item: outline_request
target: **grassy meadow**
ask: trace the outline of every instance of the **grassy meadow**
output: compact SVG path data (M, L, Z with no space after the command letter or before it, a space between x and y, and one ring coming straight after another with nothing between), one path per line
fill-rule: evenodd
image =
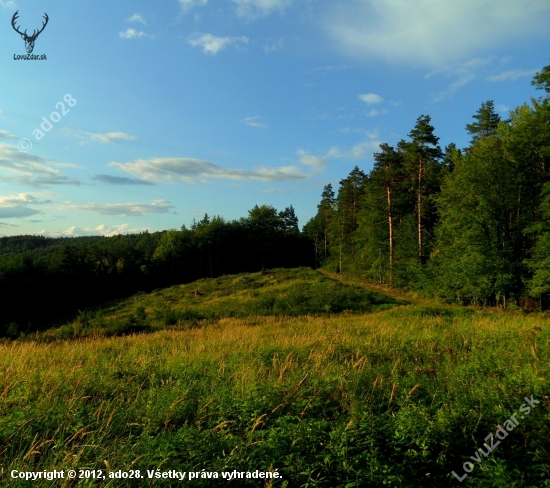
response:
M43 333L0 343L0 485L45 487L218 486L228 481L201 479L183 483L165 479L121 480L16 481L9 477L10 470L28 471L87 468L109 471L124 470L233 471L277 470L283 478L275 481L235 480L229 486L304 487L433 487L453 485L471 487L550 487L550 396L549 331L547 318L439 305L410 305L350 283L342 284L307 268L222 277L137 295L92 311L83 311L71 323ZM514 414L531 394L539 403L480 464L470 459L492 431ZM463 462L474 464L474 469L461 484L450 472L464 475Z

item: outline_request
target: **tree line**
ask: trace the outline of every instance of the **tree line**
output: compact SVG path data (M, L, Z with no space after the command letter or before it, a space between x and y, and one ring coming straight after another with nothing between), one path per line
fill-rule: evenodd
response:
M508 121L500 119L491 100L483 103L466 128L471 137L470 145L460 150L454 143L442 149L429 116L421 115L407 137L394 146L384 143L374 155L374 168L367 174L356 166L335 191L329 183L324 187L316 215L300 230L293 206L280 211L269 205L256 206L242 219L230 221L206 215L187 229L107 237L49 238L38 236L0 237L0 336L36 330L66 319L78 311L107 301L205 277L262 270L276 267L323 266L342 273L354 273L374 283L410 289L461 303L537 308L550 306L550 65L538 72L531 83L545 94L511 111Z
M17 236L0 238L0 336L14 336L21 332L30 332L64 320L78 311L111 300L126 297L139 291L146 292L171 285L190 282L200 278L245 272L253 272L276 267L315 266L309 238L299 232L298 219L292 206L278 212L273 206L261 205L250 210L247 217L232 221L206 215L199 221L193 221L191 228L174 229L161 232L120 235L105 237L48 238L40 236Z
M329 183L324 188L316 215L304 226L304 231L313 241L317 263L343 273L353 273L384 285L402 287L465 304L483 304L507 307L512 304L529 308L548 307L550 292L550 65L535 75L532 84L546 94L510 111L509 120L502 120L495 110L493 101L484 102L466 128L471 140L468 146L460 150L454 143L442 149L429 116L421 115L407 137L393 146L384 143L374 155L374 168L367 174L356 166L341 182L336 192Z

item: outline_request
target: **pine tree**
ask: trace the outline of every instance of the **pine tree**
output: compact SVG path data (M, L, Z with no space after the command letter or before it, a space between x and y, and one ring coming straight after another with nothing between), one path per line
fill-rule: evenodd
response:
M332 184L329 183L324 187L321 198L321 202L318 206L318 213L317 215L321 223L323 231L323 243L324 259L328 258L328 251L329 245L328 241L329 235L329 227L331 219L335 209L335 194L332 188Z
M385 190L385 199L387 203L388 239L389 267L389 282L390 288L393 288L394 276L394 246L395 242L394 227L394 205L395 207L394 197L395 187L397 183L403 180L403 159L402 155L389 145L385 143L380 145L381 152L374 154L375 164L370 179L374 185L377 179L383 186Z
M494 134L501 119L494 109L494 102L491 100L482 103L481 107L473 117L478 121L466 125L466 129L472 137L471 144L473 144L480 139Z
M278 215L281 222L281 226L282 230L286 233L299 233L298 219L295 213L295 210L291 204L290 207L286 207L284 211L280 211Z
M355 260L356 246L355 232L358 226L358 215L361 205L361 200L363 193L366 176L364 172L355 166L348 177L341 180L337 198L337 217L336 226L333 225L332 234L336 238L332 240L333 245L338 243L339 267L340 272L343 272L343 263L345 254L349 254L352 264Z
M442 152L438 144L439 139L434 133L434 128L430 123L432 119L428 116L421 115L417 120L415 126L409 134L410 142L401 141L398 146L403 151L408 155L410 170L411 168L412 185L416 192L417 235L418 241L418 261L421 266L425 263L424 246L424 202L426 198L426 192L431 193L426 184L425 178L427 171L429 178L428 184L431 184L433 179L439 178L437 167L442 156Z

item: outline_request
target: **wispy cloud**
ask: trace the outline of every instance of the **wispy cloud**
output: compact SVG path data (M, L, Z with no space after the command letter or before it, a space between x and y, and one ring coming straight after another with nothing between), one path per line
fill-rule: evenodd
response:
M495 75L485 78L489 81L494 82L509 80L516 80L522 77L530 77L536 74L538 70L535 69L531 70L516 69L512 70L505 71L497 75Z
M179 3L183 12L186 13L195 7L199 7L207 5L208 1L209 0L179 0Z
M426 74L423 78L428 79L438 75L442 75L448 78L453 78L456 80L448 85L446 89L436 94L432 98L432 102L439 102L448 99L452 99L458 90L476 79L480 77L480 73L487 70L491 65L498 64L503 64L507 60L494 56L490 56L485 58L474 58L462 63L453 64L444 66Z
M69 177L59 170L58 167L77 167L69 163L61 163L29 153L20 152L17 147L0 142L0 178L7 180L16 180L24 184L36 187L44 187L58 185L78 185L81 183L73 178Z
M92 140L100 142L106 144L117 144L121 140L129 141L136 140L136 137L122 132L111 132L103 134L99 133L90 133L86 132L85 134L89 136Z
M220 51L231 45L241 43L248 44L249 38L244 36L236 37L219 37L208 33L202 35L196 39L189 40L188 43L194 47L202 47L204 54L216 55Z
M388 110L386 109L371 109L370 111L366 113L366 116L371 117L373 117L387 113L388 113Z
M260 17L266 16L276 11L282 11L292 5L294 0L233 0L237 8L237 16L244 17L250 20Z
M345 150L340 149L338 146L332 146L324 157L330 159L346 159L357 160L366 159L372 156L373 153L379 150L381 142L376 140L366 140L358 143L349 149Z
M327 160L323 158L315 156L311 154L307 151L300 149L297 152L299 159L300 163L308 166L317 167L323 167L327 165Z
M16 139L16 136L10 133L9 131L5 130L0 130L0 140ZM0 113L1 115L1 110Z
M127 19L126 18L126 22L138 22L144 24L142 25L147 25L147 24L144 18L141 14L135 13Z
M134 178L123 177L107 175L97 175L91 178L101 183L112 185L128 186L133 185L155 185L152 182Z
M473 56L479 52L515 42L522 39L548 36L548 18L550 7L548 0L512 1L504 3L500 0L415 0L366 0L354 2L335 0L326 13L324 24L328 33L345 54L353 57L381 59L389 63L430 66L435 67L458 62Z
M369 93L365 94L359 94L358 99L364 102L368 105L381 103L384 100L381 96L374 93Z
M374 132L363 130L358 130L367 136L367 139L360 141L348 149L343 149L338 146L332 146L323 156L313 156L309 151L305 151L301 149L298 150L298 155L302 164L319 168L327 165L332 160L339 159L358 160L365 159L372 157L373 153L378 152L381 142L378 138L378 132Z
M119 37L122 39L130 39L143 38L143 37L152 39L155 37L154 36L144 33L146 32L135 30L137 29L129 28L127 30L119 33Z
M262 167L251 170L246 170L231 168L224 168L208 161L190 158L155 158L147 160L142 159L127 163L111 162L109 165L148 181L161 182L171 182L180 181L188 183L197 183L215 179L268 182L273 181L297 181L306 179L310 176L294 166L278 167L279 168Z
M511 109L507 106L503 104L497 104L496 107L497 110L502 113L508 113L510 110Z
M274 52L282 48L284 41L285 40L281 37L276 41L265 44L263 47L264 52L267 54Z
M247 117L241 120L247 125L251 127L258 128L267 128L267 124L260 122L259 121L260 117L259 116L256 116L252 117Z
M100 142L106 144L117 145L121 141L132 141L137 139L137 137L123 132L94 133L79 130L75 130L65 127L60 130L60 133L67 136L73 136L79 138L84 141L91 141Z
M78 209L87 211L99 215L121 216L130 217L138 217L150 214L159 214L172 213L175 207L167 200L160 199L147 203L140 202L118 203L111 204L95 203L90 203L83 205L75 205L71 204L60 207L64 210L71 210Z
M348 66L346 65L328 65L316 68L315 68L307 72L310 73L323 72L340 71L348 68Z
M3 8L7 8L15 10L17 8L16 3L12 0L0 0L0 6Z

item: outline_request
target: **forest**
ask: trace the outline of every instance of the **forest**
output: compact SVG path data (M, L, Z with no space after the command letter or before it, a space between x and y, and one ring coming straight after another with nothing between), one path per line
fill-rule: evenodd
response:
M180 230L102 237L50 238L29 235L0 238L0 308L1 312L0 335L15 338L21 334L47 328L82 310L107 301L128 296L140 291L147 292L179 283L187 283L203 277L211 277L278 267L314 266L315 258L309 238L299 232L298 221L292 205L279 213L273 206L263 205L250 209L248 217L233 221L206 215L188 229L183 226Z
M374 168L367 174L356 166L335 191L331 184L325 185L316 215L300 231L293 205L279 212L271 205L254 206L247 217L232 221L206 215L187 229L109 237L48 238L39 236L0 237L0 336L14 337L51 326L86 308L110 300L202 278L282 267L321 267L378 284L407 290L461 304L523 308L527 310L546 309L550 303L550 65L535 75L531 83L544 94L511 111L508 121L500 119L491 100L484 102L465 128L472 138L469 147L460 149L453 143L442 149L429 115L421 115L407 137L393 146L382 144L374 157Z
M534 76L532 84L546 94L511 111L508 120L502 120L495 110L493 100L483 102L466 129L471 138L470 146L460 149L453 143L442 149L429 115L421 115L405 140L401 140L394 147L384 143L374 155L374 168L367 174L356 166L334 192L331 183L325 186L316 216L305 225L304 233L314 241L317 262L334 271L357 275L371 282L407 289L460 304L524 308L530 310L549 307L550 281L550 65Z

